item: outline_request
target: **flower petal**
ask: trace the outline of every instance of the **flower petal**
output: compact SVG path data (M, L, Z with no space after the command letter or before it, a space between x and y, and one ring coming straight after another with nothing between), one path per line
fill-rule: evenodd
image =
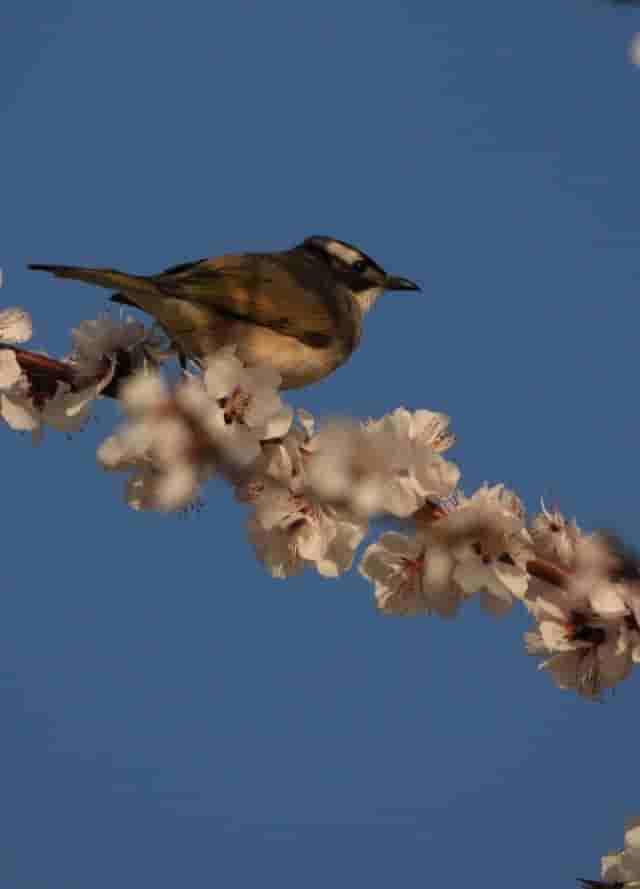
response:
M22 375L22 370L18 362L14 351L10 349L0 349L0 388L9 388L15 384Z
M25 310L18 307L12 307L4 310L0 311L0 341L16 343L24 342L30 339L32 335L32 323L30 315Z

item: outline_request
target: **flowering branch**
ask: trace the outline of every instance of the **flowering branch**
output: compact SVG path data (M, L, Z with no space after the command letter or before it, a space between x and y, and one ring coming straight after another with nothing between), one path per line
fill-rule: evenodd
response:
M426 410L410 411L400 408L376 421L330 421L318 427L308 411L294 411L280 399L280 374L267 367L245 367L231 346L217 351L171 386L159 372L170 352L138 321L86 320L72 331L73 352L61 361L23 348L31 333L31 319L22 308L0 311L0 417L14 430L30 431L37 442L47 425L63 432L82 428L97 397L118 397L127 422L100 445L96 458L105 470L126 472L125 499L134 510L180 510L196 502L203 484L214 475L223 476L249 510L248 533L256 555L274 577L287 578L313 566L324 577L336 577L349 570L374 518L394 518L400 530L386 532L364 549L357 571L373 585L377 607L383 614L456 616L464 602L478 594L484 609L497 617L507 612L518 599L531 615L535 626L525 636L525 647L561 687L593 699L628 676L640 657L640 572L635 557L605 533L586 534L556 510L543 510L527 523L521 499L501 485L483 486L468 497L459 489L460 467L443 456L455 442L447 415Z

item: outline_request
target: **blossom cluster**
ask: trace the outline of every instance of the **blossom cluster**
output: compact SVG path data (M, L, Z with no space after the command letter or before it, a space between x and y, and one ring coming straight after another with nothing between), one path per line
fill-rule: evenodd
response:
M368 519L383 512L405 518L424 506L429 496L447 496L452 492L459 477L459 470L439 454L453 439L443 434L448 421L444 417L425 411L411 412L400 408L382 420L359 424L349 421L331 421L316 431L314 418L307 411L300 411L288 434L278 441L265 443L262 455L247 478L237 489L238 498L250 504L249 534L257 555L275 577L284 577L299 573L306 565L314 565L321 575L336 577L351 567L356 549L366 535Z
M83 322L72 333L73 353L61 362L20 347L31 335L31 319L21 308L0 311L0 416L10 427L40 436L44 425L68 432L83 425L96 398L116 394L126 415L125 424L99 446L97 458L104 470L126 472L125 499L134 510L178 511L198 501L203 484L216 475L227 481L248 509L247 531L256 555L274 577L287 578L311 567L324 577L336 577L351 569L371 524L382 517L396 526L365 547L358 564L359 573L373 585L376 606L384 615L434 615L452 619L476 593L484 610L497 617L509 611L517 599L527 609L535 624L525 635L525 647L559 686L592 698L626 678L640 658L640 575L634 559L606 534L587 534L557 511L545 508L528 523L521 499L502 485L484 485L467 496L460 487L460 468L444 455L456 441L445 413L399 408L381 418L367 421L331 420L321 425L304 409L295 414L280 396L281 376L271 368L245 366L231 345L209 355L200 368L184 372L172 386L160 373L160 364L169 354L141 323L104 318Z
M18 348L18 344L28 341L32 334L32 321L27 312L20 308L10 308L0 311L0 417L12 430L32 433L34 442L38 442L47 426L62 432L74 432L83 427L89 417L92 402L113 385L117 366L126 365L128 371L145 368L153 360L152 340L142 324L134 321L116 322L107 317L83 322L72 331L73 351L64 361L58 361L42 354Z
M167 511L184 508L194 502L201 485L222 467L230 477L242 477L244 468L255 462L262 453L261 441L285 434L291 425L292 411L282 403L277 391L280 381L280 375L268 368L245 368L235 355L235 348L225 348L213 357L202 375L184 375L171 392L157 372L137 374L122 384L119 397L130 420L123 428L103 442L98 451L98 460L105 469L133 471L126 485L126 499L133 508Z
M621 851L609 853L601 858L601 872L602 880L592 880L580 878L579 882L584 889L624 889L637 889L640 885L640 817L626 819L625 830L624 847Z
M634 559L623 552L618 542L603 534L585 534L557 510L550 512L545 508L526 526L523 506L517 496L500 486L483 487L468 498L460 493L449 503L418 515L414 533L388 532L365 550L359 571L374 584L378 607L387 614L436 614L447 619L456 615L462 602L479 592L483 608L495 616L505 614L518 599L534 619L535 627L524 635L527 653L542 657L540 668L546 670L561 689L572 689L590 699L626 678L640 659L640 577Z
M573 688L586 697L596 697L604 689L611 688L630 674L634 664L640 663L640 577L635 561L615 539L603 534L584 534L574 522L568 523L558 511L551 513L545 511L534 520L532 532L538 566L543 569L531 579L526 603L536 622L536 629L524 635L527 652L544 658L540 666L549 671L560 688Z

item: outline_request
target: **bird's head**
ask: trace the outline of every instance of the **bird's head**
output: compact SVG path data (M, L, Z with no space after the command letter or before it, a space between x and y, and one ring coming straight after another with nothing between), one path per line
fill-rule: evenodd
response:
M385 291L420 290L419 286L409 279L388 274L372 259L357 248L343 241L330 237L316 235L306 238L301 248L312 252L328 263L335 278L348 288L364 313L372 307L379 296Z

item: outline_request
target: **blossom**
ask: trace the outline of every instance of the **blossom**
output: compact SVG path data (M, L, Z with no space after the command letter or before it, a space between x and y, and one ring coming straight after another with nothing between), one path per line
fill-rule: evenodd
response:
M137 374L124 383L120 390L122 404L130 419L127 425L102 443L97 454L98 462L107 470L133 470L125 486L125 498L133 509L153 509L168 511L182 508L192 503L201 484L216 471L215 453L205 431L198 422L199 416L185 409L185 400L181 401L168 390L157 373ZM178 387L179 392L190 386L199 386L197 381L184 380Z
M307 474L307 462L310 454L309 443L314 427L314 419L309 412L299 409L296 414L295 421L281 439L262 441L260 457L255 461L247 475L236 488L236 494L239 500L246 502L251 501L252 495L264 485L265 478L273 480L283 485L294 493L304 493L309 488Z
M37 442L41 423L41 417L30 396L30 387L26 377L19 376L5 391L0 391L0 416L9 427L16 431L31 431L37 435L33 440Z
M268 369L246 368L236 358L233 349L225 349L209 357L204 375L184 375L173 391L169 391L157 373L138 374L123 384L120 391L121 402L129 418L128 424L103 444L98 453L98 460L108 469L134 469L134 475L127 485L127 500L136 508L176 509L192 502L199 486L222 465L239 487L246 477L243 473L262 455L261 439L276 434L286 435L291 424L292 410L284 406L274 387L279 385L279 375Z
M612 536L600 532L589 534L582 531L573 520L570 524L558 510L550 514L543 506L543 512L534 518L531 528L535 562L529 564L536 575L530 586L530 598L533 602L538 595L544 596L550 579L556 574L556 583L570 591L575 601L583 608L585 601L593 613L605 618L623 617L631 612L640 590L640 574L635 557L620 550L620 544Z
M385 532L378 541L367 547L358 570L367 579L374 583L377 606L384 614L410 615L438 613L441 617L449 618L454 616L464 595L453 579L452 572L453 566L447 555L437 547L429 548L423 535L408 536L393 532Z
M485 486L468 499L459 492L455 497L436 506L430 501L415 515L419 533L411 539L391 531L366 550L359 571L375 583L377 603L387 613L437 613L444 617L454 616L463 600L479 591L484 609L498 616L510 608L514 600L525 595L528 582L526 566L528 539L523 522L523 510L517 497L500 486L492 488Z
M417 538L413 538L393 532L387 532L375 543L367 547L358 569L361 575L374 583L376 600L381 611L392 614L410 614L429 613L430 609L424 598L422 584L422 572L424 561L424 542Z
M528 576L525 568L518 566L510 560L509 555L492 558L472 549L468 553L468 558L460 560L455 568L453 576L455 581L468 596L476 592L481 592L481 604L484 609L497 616L504 614L513 605L514 597L523 598L528 588Z
M558 509L549 512L542 502L542 512L534 517L530 526L530 532L536 556L553 561L570 570L575 566L577 546L582 534L575 521L568 522Z
M19 343L27 341L32 337L32 323L30 315L24 309L17 307L12 307L0 311L0 343Z
M251 505L254 511L248 521L248 532L257 556L275 577L287 577L300 572L306 565L313 565L320 574L326 577L335 577L351 568L355 550L366 533L366 522L342 507L323 503L307 485L307 466L310 455L309 445L314 426L314 419L307 411L298 411L296 419L282 439L263 442L260 458L251 466L250 471L236 488L238 499Z
M527 561L530 543L523 521L524 512L518 498L500 485L491 488L484 486L467 499L462 493L426 513L424 508L417 514L419 533L411 539L391 531L366 550L360 568L361 573L375 584L377 602L388 613L436 613L446 617L454 616L461 602L475 593L480 593L483 607L493 615L501 615L511 607L515 598L524 598L528 585Z
M594 612L587 597L578 598L574 589L563 589L549 585L545 591L536 597L531 609L537 621L537 629L525 634L525 643L528 653L536 655L552 655L541 663L540 668L549 671L559 688L574 689L585 697L597 697L602 690L612 687L629 675L633 661L633 647L624 620L602 617Z
M286 577L300 572L306 564L312 564L323 577L336 577L351 568L355 550L366 533L366 522L342 509L320 503L309 493L297 493L292 479L286 484L265 476L259 483L256 479L246 490L246 499L252 504L254 511L248 522L249 536L258 557L275 577Z
M16 358L15 351L8 349L2 349L0 352L0 389L5 389L13 387L22 376L22 370Z
M456 436L449 431L450 419L446 414L422 409L414 411L411 417L411 437L417 446L427 446L439 453L446 451L455 444ZM403 412L406 410L401 408L397 410Z
M263 442L263 471L272 478L285 482L293 489L300 491L308 486L307 469L308 459L310 455L310 442L315 426L314 418L310 413L302 409L298 409L295 416L296 423L292 423L286 435L276 441L269 441Z
M429 540L440 548L442 565L447 558L452 567L452 582L467 597L479 591L483 608L495 615L501 615L511 607L515 598L525 599L529 580L527 562L530 555L530 537L524 525L524 510L518 497L502 485L491 487L484 485L470 497L465 497L460 491L449 503L443 503L438 517L421 524Z
M284 436L292 423L293 411L289 406L284 405L278 391L282 379L279 373L268 367L245 367L235 354L235 346L220 349L207 359L204 374L204 385L208 395L217 403L220 409L214 416L216 422L229 439L228 449L232 454L239 448L247 447L252 438L258 445L254 458L258 456L260 440Z
M55 393L51 398L46 398L41 402L40 411L40 422L62 432L72 432L82 428L89 416L91 402L99 397L100 393L108 384L113 376L110 368L106 374L99 380L77 391L73 389L68 383L58 382Z
M271 532L267 532L260 525L255 518L250 518L248 522L248 533L257 559L265 565L273 577L283 579L300 574L304 569L307 563L301 557L290 532L284 528L274 528Z
M144 348L147 336L144 325L131 319L121 322L104 316L97 319L82 321L71 333L74 347L70 360L74 366L80 379L91 379L103 374L105 365L114 362L118 356L127 355L128 371L144 366L146 354Z
M68 383L61 381L31 381L26 374L22 374L0 392L0 416L15 431L31 431L36 444L40 439L45 425L62 432L73 432L83 427L89 417L91 402L96 399L112 379L112 368L108 368L104 376L96 381L80 389L75 389Z
M633 599L633 590L638 590L638 583L628 582L620 576L621 556L616 552L609 535L595 533L581 537L576 548L575 568L569 579L569 584L574 596L587 598L594 612L604 617L622 617L630 611L627 600Z
M548 537L542 552L563 569L554 582L552 572L540 571L530 586L527 606L537 622L537 628L525 635L525 645L530 654L550 656L539 666L549 671L561 688L573 688L586 697L595 697L604 689L612 687L629 675L634 664L640 662L640 626L637 619L640 600L640 573L636 557L625 549L615 538L603 533L585 534L572 522L568 546L554 547L551 538L565 533L567 525L558 513L546 516L554 526L546 529L541 519L537 530ZM539 553L541 541L538 533L533 533L536 548Z
M423 410L412 413L403 408L399 408L377 421L370 421L364 426L367 434L377 439L377 445L390 458L388 471L392 477L386 483L384 497L390 499L388 511L399 517L405 517L412 514L424 504L426 498L446 498L452 493L459 481L460 473L456 465L444 459L440 454L454 443L455 437L446 431L450 421L446 415Z
M613 687L629 675L631 667L627 646L619 644L615 637L611 637L603 631L602 642L594 635L590 638L594 641L581 646L574 646L571 650L553 655L540 664L540 669L546 669L551 675L560 689L573 689L586 698L597 698L602 691Z
M29 398L30 388L27 380L12 349L3 346L0 350L0 416L13 430L24 431L37 429L40 425L37 413ZM0 344L10 344L27 341L32 336L32 322L27 312L20 308L8 308L0 311Z
M425 411L414 414L400 407L390 415L360 425L350 421L330 421L309 442L308 476L310 482L321 498L335 502L343 502L352 510L364 516L384 512L400 517L408 517L422 507L428 497L445 498L451 494L459 479L459 468L443 458L437 450L449 446L450 438L442 433L449 421L446 417Z
M125 485L125 501L133 509L137 511L157 510L163 512L175 511L191 505L195 500L197 491L202 479L191 464L183 461L178 463L167 473L155 467L150 461L144 461L135 466Z
M45 425L63 432L73 432L81 428L88 418L91 404L112 379L113 371L111 367L103 367L99 375L86 384L73 386L68 382L45 377L34 377L22 371L14 351L4 347L0 352L0 416L15 431L32 431L34 443L40 440ZM27 312L19 308L10 308L0 312L0 342L9 343L25 342L32 335L32 322Z

